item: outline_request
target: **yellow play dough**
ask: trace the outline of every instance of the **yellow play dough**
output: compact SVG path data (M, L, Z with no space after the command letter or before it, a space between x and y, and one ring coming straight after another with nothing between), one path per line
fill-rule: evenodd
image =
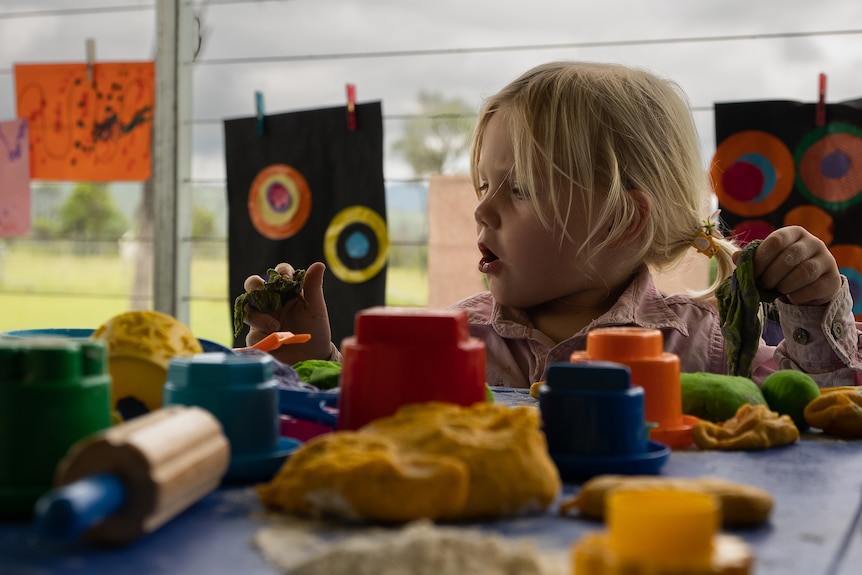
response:
M116 409L118 400L125 398L133 398L142 402L150 412L161 407L163 387L167 377L167 370L170 359L175 356L191 355L203 352L200 342L185 325L169 315L149 310L133 310L114 316L97 329L91 337L107 341L109 360L109 370L112 380L112 407Z
M356 432L339 431L311 440L296 451L270 483L259 487L258 492L265 506L305 516L327 516L382 521L406 521L418 519L473 519L497 517L547 509L560 490L561 482L556 468L548 453L537 410L527 406L514 407L485 403L465 407L444 403L432 402L405 406L392 416L373 421Z
M804 417L811 426L821 429L826 434L849 439L862 438L862 387L841 386L834 388L825 388L821 390L821 395L809 403L804 410Z
M758 450L787 445L797 442L800 438L799 431L789 416L770 411L766 405L743 404L734 417L721 423L714 423L703 420L697 422L693 428L693 439L696 445L702 449L729 450Z
M468 472L466 466L455 458L404 452L389 437L345 431L315 437L294 453L271 483L258 488L259 497L266 506L308 517L337 516L349 519L372 519L388 522L406 522L418 517L434 519L457 512L465 502L468 486Z

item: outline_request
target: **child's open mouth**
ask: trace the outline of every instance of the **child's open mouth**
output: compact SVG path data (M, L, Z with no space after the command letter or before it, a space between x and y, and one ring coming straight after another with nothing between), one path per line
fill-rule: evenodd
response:
M478 267L481 273L487 273L492 270L492 264L500 259L492 252L488 249L482 245L479 246L481 256Z

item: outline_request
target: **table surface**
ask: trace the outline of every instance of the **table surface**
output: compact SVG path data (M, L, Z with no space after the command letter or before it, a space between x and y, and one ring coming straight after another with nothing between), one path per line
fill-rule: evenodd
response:
M842 441L805 433L801 441L791 446L756 452L674 451L660 475L692 477L710 475L761 487L771 492L776 503L770 522L757 528L725 531L745 539L755 553L757 574L857 575L862 567L862 525L854 525L862 496L862 441ZM31 523L0 521L0 575L113 574L117 573L207 575L227 574L274 575L278 572L251 543L254 532L272 522L263 513L252 487L224 487L213 492L155 532L123 548L106 549L79 541L63 542L44 540L33 531ZM542 515L516 518L467 526L506 536L535 537L540 549L567 550L587 532L604 528L600 523L549 512ZM524 398L497 393L507 403L522 403ZM566 486L565 494L574 493L578 486Z

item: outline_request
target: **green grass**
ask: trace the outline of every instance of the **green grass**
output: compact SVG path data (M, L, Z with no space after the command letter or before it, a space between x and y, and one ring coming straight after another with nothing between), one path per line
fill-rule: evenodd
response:
M112 317L129 309L134 272L132 263L117 256L83 256L66 253L35 253L31 251L11 249L0 260L0 330L48 328L96 328ZM207 339L229 346L232 342L232 297L242 288L229 289L226 260L198 258L191 263L190 329L197 337ZM396 268L388 267L386 304L396 306L423 306L428 303L427 270L416 268Z

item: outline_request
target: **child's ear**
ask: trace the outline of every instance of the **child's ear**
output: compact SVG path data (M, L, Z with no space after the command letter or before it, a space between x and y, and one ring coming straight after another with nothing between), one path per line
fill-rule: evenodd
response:
M648 195L638 189L628 190L634 201L634 210L631 218L627 224L624 231L612 244L616 247L626 245L638 239L643 231L652 212L652 204Z

